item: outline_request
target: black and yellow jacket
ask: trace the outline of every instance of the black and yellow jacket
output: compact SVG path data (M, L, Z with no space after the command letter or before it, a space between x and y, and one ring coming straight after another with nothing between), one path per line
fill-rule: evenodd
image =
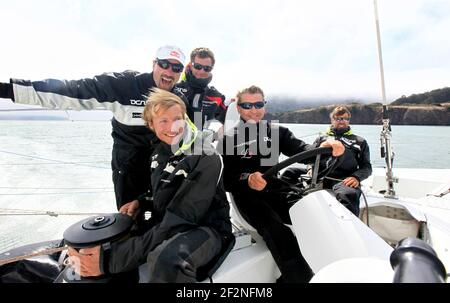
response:
M189 103L189 105L193 112L195 122L198 128L203 128L208 121L217 120L224 124L227 106L225 104L225 96L222 94L213 86L208 85L212 78L204 79L196 79L189 69L187 72L183 74L181 82L176 85L176 87L180 92L184 94ZM200 117L201 115L201 121L197 121L196 113Z
M369 177L372 173L372 168L370 160L370 156L369 147L365 139L354 134L350 128L343 130L336 130L329 127L326 133L315 140L314 145L317 147L324 141L331 138L338 140L344 145L345 149L343 157L342 164L333 171L329 176L334 178L341 179L352 176L361 181Z
M200 131L193 133L186 133L178 151L173 151L171 146L161 142L152 154L151 167L151 187L152 199L149 199L150 194L145 194L139 198L140 207L150 210L152 214L148 230L143 235L130 238L123 242L112 244L107 258L108 272L115 273L126 271L137 267L146 261L148 253L165 240L170 238L176 234L201 226L206 226L212 228L222 237L223 243L227 243L233 237L229 212L229 204L226 198L222 177L223 167L222 158L210 144L211 139Z

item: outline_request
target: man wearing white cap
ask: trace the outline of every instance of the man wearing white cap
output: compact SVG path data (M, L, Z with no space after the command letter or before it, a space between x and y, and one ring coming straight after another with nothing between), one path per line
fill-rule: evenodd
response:
M118 210L124 204L134 200L141 194L147 191L150 180L149 159L157 139L155 135L144 123L142 116L145 104L151 89L155 87L176 93L187 103L187 101L178 90L174 91L174 86L178 81L184 68L185 56L181 49L175 46L168 45L159 48L153 63L153 73L139 73L135 71L127 71L120 73L105 73L91 78L71 81L51 79L32 82L27 80L11 79L9 83L0 83L0 98L10 98L16 103L41 106L47 108L69 110L83 110L106 109L112 111L112 133L113 141L112 160L113 180ZM188 111L189 116L192 111Z

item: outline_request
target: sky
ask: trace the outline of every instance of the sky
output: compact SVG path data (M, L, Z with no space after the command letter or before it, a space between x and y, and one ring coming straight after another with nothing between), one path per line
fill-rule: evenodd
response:
M283 0L278 1L250 0L233 1L229 0L193 1L181 0L39 0L0 0L0 26L1 30L0 63L0 82L7 82L11 78L38 80L49 78L68 79L89 78L104 72L131 70L150 73L157 48L166 44L175 44L183 49L187 57L193 48L203 46L211 48L217 57L212 84L229 99L239 90L253 84L261 87L267 95L278 95L303 98L355 98L373 102L382 102L373 0ZM377 0L378 4L387 98L388 103L402 96L450 86L450 0Z

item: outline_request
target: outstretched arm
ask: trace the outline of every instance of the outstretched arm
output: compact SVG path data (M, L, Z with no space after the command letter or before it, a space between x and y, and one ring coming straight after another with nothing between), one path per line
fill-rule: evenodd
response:
M16 103L41 106L46 108L59 109L87 110L94 109L108 109L112 110L114 106L114 102L120 101L121 97L127 94L132 89L132 85L135 74L129 72L124 73L113 73L103 74L95 77L78 80L65 80L49 79L31 82L27 80L11 79L13 98ZM8 90L10 94L11 89Z

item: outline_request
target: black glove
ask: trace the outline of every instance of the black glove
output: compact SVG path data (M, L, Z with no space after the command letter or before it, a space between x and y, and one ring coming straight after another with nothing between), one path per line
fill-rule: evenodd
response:
M9 99L14 100L13 88L12 84L8 83L1 83L0 81L0 98L5 98Z

